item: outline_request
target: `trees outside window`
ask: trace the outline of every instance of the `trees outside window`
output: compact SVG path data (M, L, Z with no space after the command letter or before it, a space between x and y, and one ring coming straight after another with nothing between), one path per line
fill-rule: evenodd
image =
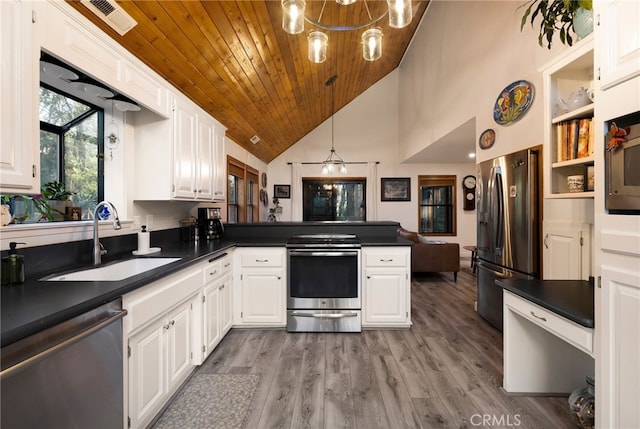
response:
M353 178L351 179L303 179L303 221L366 221L366 178Z
M456 180L456 175L418 175L419 217L418 221L419 227L419 233L426 235L456 235L456 190L455 186Z

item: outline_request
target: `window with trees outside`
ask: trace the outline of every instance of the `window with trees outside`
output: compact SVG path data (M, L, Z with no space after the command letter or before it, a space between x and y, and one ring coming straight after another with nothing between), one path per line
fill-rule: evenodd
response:
M227 223L251 223L259 221L258 186L258 177L259 171L232 157L228 155L227 160L228 183L227 206Z
M366 220L366 178L335 179L313 178L311 179L303 179L303 221L362 221Z
M419 217L418 221L420 234L429 235L456 235L456 190L455 186L456 180L456 175L418 175Z
M9 203L12 207L12 212L17 222L35 222L54 219L54 210L48 200L55 200L60 194L69 196L71 206L80 207L82 211L82 219L88 219L98 202L104 198L104 188L103 183L104 113L103 109L81 100L45 84L41 84L39 113L40 125L40 162L41 196L11 195L2 195L3 203ZM57 213L55 220L62 220L63 213Z

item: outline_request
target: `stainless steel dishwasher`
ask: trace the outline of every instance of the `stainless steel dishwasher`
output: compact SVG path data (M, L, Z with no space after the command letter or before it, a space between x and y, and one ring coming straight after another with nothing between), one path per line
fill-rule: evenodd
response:
M1 362L0 380L1 406L0 426L4 429L55 428L107 428L123 428L123 352L122 319L126 313L122 308L121 299L117 299L88 312L4 347L0 350Z

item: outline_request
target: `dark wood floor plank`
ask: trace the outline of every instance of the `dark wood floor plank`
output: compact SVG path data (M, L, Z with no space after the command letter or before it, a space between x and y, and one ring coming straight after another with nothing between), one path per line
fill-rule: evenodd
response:
M367 346L363 335L359 334L348 334L347 340L349 346L348 350L349 356L350 376L352 389L354 412L357 427L371 429L386 429L391 427L384 408L380 392L372 362L372 356Z
M353 400L351 390L351 384L350 375L346 373L326 373L325 378L324 417L325 429L347 429L356 428Z
M324 334L319 338L317 334L314 336L308 336L302 360L302 365L300 377L300 384L298 388L295 402L291 428L307 429L320 428L324 427L324 393L325 389L324 385L325 381L325 347Z
M326 333L326 374L340 374L349 372L348 354L347 352L346 335L339 333Z
M289 357L280 360L273 378L257 427L261 429L284 428L290 428L294 411L294 406L298 393L299 381L301 370L302 358L293 358Z
M389 355L374 355L372 359L374 368L387 416L393 428L422 428L421 422L417 414L414 409L402 376L394 358Z

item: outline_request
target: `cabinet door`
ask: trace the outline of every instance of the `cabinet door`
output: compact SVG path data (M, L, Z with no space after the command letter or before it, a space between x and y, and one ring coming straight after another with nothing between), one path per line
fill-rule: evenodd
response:
M220 294L220 315L221 335L224 336L231 328L233 324L232 309L232 278L230 275L222 280L219 288Z
M191 357L191 303L187 302L170 313L168 317L168 322L165 326L167 333L167 348L168 352L167 367L168 372L167 377L167 390L170 394L184 379L188 375L192 368Z
M383 323L387 325L392 324L406 324L408 321L408 299L407 295L408 271L406 269L394 269L386 268L384 269L367 269L364 281L363 300L363 325Z
M637 20L640 15L640 1L614 0L594 3L601 27L598 31L600 43L599 64L602 89L607 89L624 81L640 75L640 27Z
M197 112L195 107L183 101L177 101L175 110L174 143L174 192L173 196L176 198L193 199L196 194L195 181L195 170L194 163L195 153Z
M225 130L221 127L217 127L215 134L213 164L213 199L217 201L224 201L226 198L227 180L226 169L225 142Z
M221 339L220 312L220 284L217 282L213 282L204 288L204 339L205 343L204 358L210 354L217 345Z
M158 321L130 338L128 343L130 356L128 361L129 369L128 379L129 393L129 416L131 420L131 427L136 428L144 424L163 405L166 387L166 372L165 321Z
M242 324L284 325L286 318L286 295L282 271L281 269L244 269L241 276L242 286Z
M196 151L197 155L195 159L196 175L196 198L204 200L213 200L213 191L212 187L213 183L213 158L215 130L213 123L204 115L199 115L197 126L198 127Z
M601 274L602 299L601 324L596 325L600 330L599 338L603 344L598 345L601 353L597 360L600 371L596 373L598 399L603 402L599 407L600 412L596 414L597 427L618 428L640 428L640 412L638 408L640 401L640 391L637 386L640 379L640 339L637 331L640 324L640 273L637 268L640 264L640 258L630 258L624 265L629 268L633 267L633 271L613 266L603 266Z
M590 254L589 225L568 223L544 222L543 256L543 276L544 280L588 279L590 272Z
M0 190L4 193L39 193L39 125L38 120L39 92L39 75L38 71L39 49L36 24L32 20L32 9L36 7L36 3L11 0L0 2L0 26L2 30L0 37L0 54L2 58L0 69L0 92L3 98L0 106Z

